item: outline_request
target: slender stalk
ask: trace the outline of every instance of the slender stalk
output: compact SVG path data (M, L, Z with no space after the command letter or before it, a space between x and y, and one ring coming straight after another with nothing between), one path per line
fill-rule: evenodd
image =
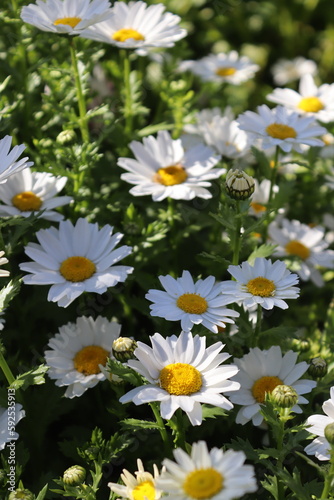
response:
M11 385L15 380L15 378L8 365L0 349L0 367L5 376L7 380L9 385Z
M260 304L258 304L257 313L256 327L255 327L253 336L251 340L251 346L249 347L256 347L256 342L261 331L262 321L262 308Z
M128 51L124 49L125 50L121 50L121 57L123 61L123 67L124 89L124 99L125 121L126 119L125 130L126 134L130 135L132 133L133 123L132 101L131 82L130 83L131 68L130 59Z
M77 97L78 102L79 116L79 125L83 142L88 144L89 140L89 132L88 125L86 104L82 86L82 84L78 67L78 62L76 48L75 37L69 37L70 49L72 66L75 80Z
M159 426L159 430L161 435L165 450L165 451L169 456L171 453L171 449L169 437L164 423L156 404L155 402L149 404L151 407L155 417L156 421Z
M329 472L325 476L324 486L320 500L326 500L329 498L329 494L333 480L334 474L334 451L332 447L331 452L331 456L330 461L331 463Z
M238 215L240 215L240 202L236 200L236 209L237 215L240 217L236 217L236 227L234 236L233 247L233 251L232 264L234 265L238 265L239 263L239 257L241 246L241 234L242 218Z
M276 179L278 166L279 158L279 146L276 146L274 161L274 164L272 168L270 184L270 190L269 195L268 204L269 206L271 202L273 197L273 187L274 189Z

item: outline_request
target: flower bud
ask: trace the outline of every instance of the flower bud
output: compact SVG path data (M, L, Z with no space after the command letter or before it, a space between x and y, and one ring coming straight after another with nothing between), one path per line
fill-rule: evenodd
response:
M306 339L293 339L292 346L293 344L293 348L296 348L300 353L307 352L310 348L310 342Z
M324 431L324 435L327 440L332 447L334 444L334 422L332 422L325 427Z
M125 362L130 359L134 359L134 352L137 347L136 341L130 338L126 337L118 337L113 343L112 348L112 352L116 360L121 362Z
M315 379L324 377L327 373L327 363L324 359L320 357L315 357L317 358L313 358L310 360L310 364L308 369L308 373Z
M226 190L228 194L232 199L239 200L245 200L249 198L253 194L255 187L255 183L253 178L244 172L236 169L237 170L229 170L226 176L225 184Z
M9 495L8 500L35 500L35 496L32 492L28 491L30 490L24 489L19 488L14 491L12 491Z
M280 408L291 408L297 403L298 399L298 395L294 388L290 386L286 385L277 385L273 390L271 394L271 398L274 403Z
M86 470L82 467L78 465L74 465L66 470L63 475L63 481L65 485L72 486L77 486L83 483L85 479L86 475Z
M59 133L56 139L58 143L63 145L64 144L69 143L75 140L76 136L76 135L75 131L71 129L67 129Z

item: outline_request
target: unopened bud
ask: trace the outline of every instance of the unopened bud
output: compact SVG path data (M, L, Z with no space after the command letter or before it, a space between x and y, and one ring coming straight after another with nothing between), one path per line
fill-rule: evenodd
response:
M327 373L327 363L324 359L320 357L316 357L316 358L311 359L310 364L308 369L308 373L314 378L320 378L324 377Z
M9 495L8 500L35 500L35 496L32 492L28 491L30 490L24 489L19 488L14 491L12 491Z
M76 486L80 485L85 481L86 475L86 471L83 467L76 465L74 465L66 470L63 475L63 483L69 486Z
M274 403L280 408L291 408L297 403L298 399L298 395L294 388L290 386L286 385L277 385L273 390L271 394L271 398Z
M324 430L324 435L327 440L332 447L334 444L334 422L327 425Z
M239 200L245 200L249 198L253 194L255 187L255 183L253 178L244 172L236 169L237 170L229 170L226 176L225 186L228 194L232 199Z
M56 139L59 144L64 144L69 143L75 140L76 136L76 135L75 131L71 129L67 129L59 133Z
M134 352L137 347L136 341L130 338L126 337L118 337L113 343L112 348L112 352L116 360L121 362L125 362L130 359L134 359Z
M294 339L293 342L293 348L295 348L300 352L307 352L310 348L310 342L306 339Z

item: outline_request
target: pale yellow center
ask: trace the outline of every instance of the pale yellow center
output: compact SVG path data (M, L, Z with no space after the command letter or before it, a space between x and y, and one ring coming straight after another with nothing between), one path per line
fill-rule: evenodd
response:
M160 168L155 175L153 180L158 183L162 184L166 186L170 186L180 184L186 180L188 176L185 170L182 166L178 165L173 165L161 168Z
M222 67L220 68L219 68L215 71L216 75L223 77L230 76L234 75L235 74L237 70L235 68L231 67Z
M74 28L80 23L82 19L79 17L67 17L63 18L60 18L54 21L53 25L58 25L60 24L67 25L73 28Z
M130 28L122 28L114 33L111 38L118 42L124 42L129 39L133 39L138 41L145 40L145 38L142 34L135 30Z
M319 98L315 97L307 97L302 99L301 100L297 107L302 110L306 112L310 112L315 113L323 109L324 107L323 103L321 102Z
M251 202L250 206L251 206L254 211L254 212L259 213L266 211L266 207L263 205L255 202Z
M12 204L19 210L23 212L26 211L36 211L40 209L43 203L42 199L30 191L27 191L19 193L12 198Z
M148 480L140 483L132 490L132 494L133 500L155 500L156 494L155 488L153 482Z
M288 254L297 256L304 260L308 258L310 254L310 250L302 243L296 240L291 240L285 247L285 249Z
M202 380L200 372L194 366L184 363L176 363L165 366L160 372L160 384L163 389L173 395L188 395L199 391L202 385Z
M287 125L277 123L273 123L268 126L267 125L266 131L268 135L274 138L280 139L282 140L290 138L294 138L298 135L294 128L291 127Z
M222 475L216 469L212 468L201 468L203 469L192 470L187 476L183 484L183 489L186 494L192 498L199 500L209 499L218 493L223 489L224 483L224 479Z
M62 262L59 271L66 280L73 282L80 282L85 280L91 277L95 273L96 269L95 264L90 260L84 257L78 256L74 256L68 258Z
M85 347L77 352L73 360L75 369L79 372L87 376L100 373L99 365L105 366L109 355L108 351L99 346L94 345L90 345Z
M246 286L248 292L255 296L268 297L273 296L276 288L274 282L264 277L258 277L249 281Z
M204 298L197 294L190 293L186 293L177 298L176 305L181 309L187 313L192 314L202 314L206 311L208 307L208 303Z
M279 378L275 376L263 376L254 383L251 390L254 398L258 403L262 403L265 401L265 397L266 393L270 393L274 390L276 386L283 384L283 381Z

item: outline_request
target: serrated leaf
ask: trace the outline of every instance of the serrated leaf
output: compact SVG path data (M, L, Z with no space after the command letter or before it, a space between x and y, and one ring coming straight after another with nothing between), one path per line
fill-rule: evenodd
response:
M49 367L44 365L41 365L36 368L22 374L17 377L10 387L15 389L19 389L26 390L29 386L34 385L40 385L45 383L45 373L48 371Z
M259 258L264 258L269 257L273 253L277 246L278 245L270 244L264 244L259 247L253 250L248 259L248 261L252 266L256 258L261 257Z
M0 292L0 312L4 310L9 304L14 297L18 294L21 286L21 279L17 277L16 277L7 284Z
M209 418L214 418L227 416L227 412L223 409L218 407L202 405L202 416L203 420L205 420Z
M163 427L157 423L152 421L148 421L131 418L127 419L123 419L120 423L123 429L130 430L148 429L152 429L163 430Z
M114 360L109 359L108 362L107 366L111 373L118 376L123 380L126 381L135 386L141 385L141 379L139 375L135 371L125 364L122 364L121 362Z

